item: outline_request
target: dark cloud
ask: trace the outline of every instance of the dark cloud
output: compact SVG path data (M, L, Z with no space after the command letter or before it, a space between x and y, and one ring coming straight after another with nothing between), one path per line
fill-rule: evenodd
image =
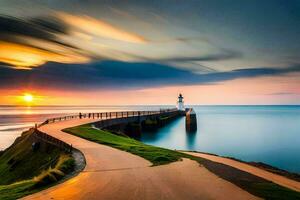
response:
M166 65L151 63L134 63L111 61L104 61L85 64L70 64L48 63L38 68L30 70L16 70L8 68L0 68L0 88L8 88L31 87L31 86L44 88L67 89L89 89L93 90L101 88L127 88L137 88L154 87L164 85L177 85L212 84L224 81L242 78L246 78L266 76L272 76L283 75L287 73L300 72L300 65L282 68L256 68L242 69L224 72L216 72L204 74L195 74L187 70L174 68L174 67Z
M192 56L178 57L171 57L154 60L157 62L185 62L204 61L218 61L235 59L240 58L244 55L240 52L235 51L226 49L221 49L221 53L217 54L212 54L201 56L196 56L190 57Z
M5 36L8 35L14 36L15 35L23 36L27 36L39 39L41 39L49 41L55 41L55 36L49 32L42 29L34 24L27 21L12 17L6 16L0 16L0 34Z
M57 33L64 34L68 34L69 32L69 27L63 22L57 18L56 18L52 16L45 16L41 17L37 17L29 19L28 21L34 24L39 26L44 29L49 30L47 31Z
M49 17L44 17L25 19L21 19L9 16L0 15L0 40L15 43L21 44L25 44L31 46L26 39L23 39L22 36L30 37L35 39L39 39L61 45L70 48L79 49L73 45L61 41L57 38L56 34L58 33L67 35L69 32L69 26L57 18L48 16Z

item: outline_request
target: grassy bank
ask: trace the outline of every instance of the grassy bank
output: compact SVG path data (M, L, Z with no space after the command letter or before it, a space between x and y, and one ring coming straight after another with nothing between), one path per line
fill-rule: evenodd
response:
M93 128L89 125L83 125L79 126L65 129L63 131L86 139L92 141L102 144L110 146L142 157L151 162L155 165L167 164L171 162L177 161L184 157L192 158L192 156L179 152L144 144L144 143L140 142L129 137L118 135L112 133L107 131L99 130Z
M35 192L50 186L59 180L73 169L74 165L74 160L71 155L64 152L55 146L42 141L38 141L34 136L32 128L31 130L24 132L21 137L17 138L13 144L3 152L1 153L0 158L0 199L5 200L16 199ZM31 147L33 143L39 144L35 148Z
M107 131L94 129L90 124L64 129L63 131L83 138L92 141L119 149L140 156L153 163L153 166L157 165L166 164L180 160L183 158L188 158L196 161L218 176L229 181L254 195L265 199L276 200L300 199L300 193L291 190L278 185L271 182L248 173L226 165L210 161L202 158L196 157L180 152L154 146L148 145L128 137L111 133Z

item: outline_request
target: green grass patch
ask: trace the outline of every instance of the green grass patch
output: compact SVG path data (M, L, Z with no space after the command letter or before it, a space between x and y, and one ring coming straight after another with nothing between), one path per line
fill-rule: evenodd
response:
M45 170L39 175L33 178L33 179L35 183L34 187L48 186L46 185L52 184L58 181L63 178L66 174L70 172L74 169L75 163L74 159L69 155L67 154L62 154L59 159L54 168L50 166L47 170Z
M34 181L30 180L28 181L23 181L8 185L0 185L0 199L3 200L10 200L17 199L22 197L33 193L39 191L38 189L34 189Z
M171 163L183 159L181 158L186 158L194 160L201 164L220 177L233 183L252 194L259 197L269 200L277 200L281 199L285 200L294 199L300 199L300 193L296 192L273 183L250 174L226 165L217 163L201 158L190 155L180 152L163 148L148 145L128 137L117 135L107 131L95 129L89 124L69 128L62 130L68 133L78 136L82 138L119 149L140 156L153 163L153 166Z
M7 185L0 185L0 199L3 200L14 200L25 196L31 194L35 193L54 185L58 181L67 173L73 170L75 162L73 158L69 155L65 154L62 154L54 168L50 167L46 170L45 170L37 176L31 179L18 182Z
M23 133L22 136L18 137L11 146L1 153L0 158L0 200L10 200L19 198L34 193L51 186L59 180L66 174L73 170L75 162L71 155L65 153L55 146L44 142L40 142L37 148L32 148L32 144L39 142L34 136L34 130L32 129Z
M202 159L200 158L194 157L183 153L163 148L148 145L128 137L117 135L107 131L95 129L89 125L83 125L64 129L63 131L86 139L92 141L119 149L139 156L144 158L149 161L153 163L154 166L159 165L166 164L180 160L182 158L188 158L193 159L199 161Z
M3 153L0 157L0 185L4 185L9 184L20 181L33 178L35 176L39 175L42 171L47 169L51 166L54 166L57 162L62 152L56 146L41 143L39 149L35 151L32 148L32 143L36 141L33 135L33 130L25 132L7 149Z

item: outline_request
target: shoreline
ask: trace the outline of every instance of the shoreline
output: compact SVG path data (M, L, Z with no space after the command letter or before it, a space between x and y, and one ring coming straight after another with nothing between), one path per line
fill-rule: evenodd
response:
M300 173L292 172L273 166L263 162L250 161L246 161L232 157L228 156L223 156L216 154L206 152L196 151L181 150L177 150L177 151L184 152L198 153L215 156L217 157L224 158L239 162L250 165L251 166L256 167L263 170L270 172L274 174L282 176L287 178L293 180L300 182Z
M282 175L276 174L266 170L249 164L244 162L242 162L228 158L214 155L196 152L182 152L184 153L198 157L205 159L211 162L219 163L221 165L225 165L230 168L234 168L240 171L242 171L246 173L251 174L262 179L267 180L278 185L288 188L297 192L300 192L300 182L284 176ZM220 173L220 177L224 176L229 179L235 178L231 175L226 177L226 173L224 174Z

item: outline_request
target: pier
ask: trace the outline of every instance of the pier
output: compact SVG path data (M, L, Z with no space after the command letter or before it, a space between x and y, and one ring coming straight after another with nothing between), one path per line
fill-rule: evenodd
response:
M74 115L70 115L62 117L51 118L40 124L35 126L38 128L47 124L76 119L90 119L94 120L93 125L95 128L102 129L106 129L115 132L121 132L131 137L137 138L141 136L142 130L153 130L163 126L168 123L174 119L185 115L185 112L184 112L175 108L173 109L161 109L157 111L125 111L113 112L81 113Z
M61 117L51 118L36 126L38 128L44 125L53 123L58 122L76 119L91 119L95 122L92 123L95 128L102 129L106 129L115 132L121 132L131 137L135 138L139 138L141 135L143 130L155 130L165 125L175 119L179 117L186 116L186 130L189 132L195 132L197 129L197 125L196 114L193 108L184 108L184 103L182 94L179 94L177 104L177 108L167 109L162 109L155 111L129 111L107 112L83 113L79 113L75 115L70 115Z
M81 113L74 115L69 115L61 117L51 118L48 119L42 123L36 126L40 127L44 125L62 121L65 121L73 119L99 119L98 123L97 121L99 127L103 128L121 123L127 123L136 121L141 122L145 121L147 119L151 119L161 117L168 117L176 115L181 115L181 111L175 108L176 109L162 109L158 111L130 111L108 112L86 113Z

